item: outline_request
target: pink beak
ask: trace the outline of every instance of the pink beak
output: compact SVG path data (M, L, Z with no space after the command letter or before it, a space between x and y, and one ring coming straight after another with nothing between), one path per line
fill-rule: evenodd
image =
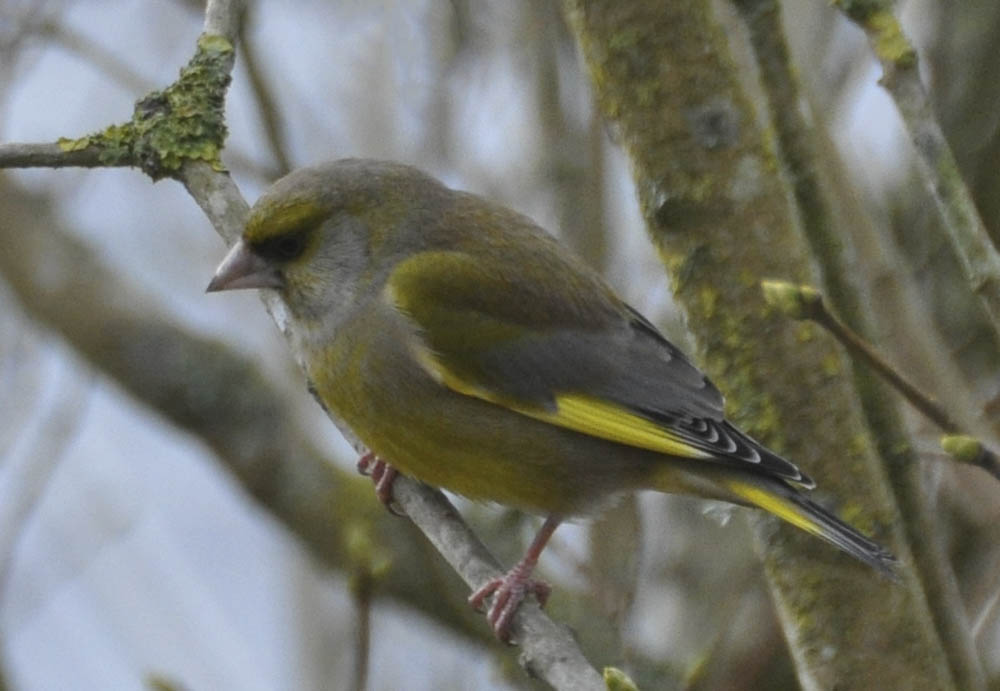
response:
M284 281L278 269L250 250L241 238L229 251L218 267L205 292L241 289L258 288L278 289L284 287Z

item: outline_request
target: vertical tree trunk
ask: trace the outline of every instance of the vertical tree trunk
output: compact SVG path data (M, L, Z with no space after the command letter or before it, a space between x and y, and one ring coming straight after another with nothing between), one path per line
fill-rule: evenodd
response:
M890 583L813 539L764 517L755 522L771 589L805 689L945 689L955 687L919 581L908 567L910 557L896 504L861 412L849 365L831 339L807 326L792 324L767 310L760 296L759 280L769 277L816 283L808 246L795 224L776 159L737 80L725 40L711 18L710 3L691 0L660 3L595 0L566 0L565 5L590 72L599 104L632 160L642 211L699 346L702 364L728 397L730 416L767 444L800 464L819 481L819 499L864 531L890 546L904 563L901 584Z

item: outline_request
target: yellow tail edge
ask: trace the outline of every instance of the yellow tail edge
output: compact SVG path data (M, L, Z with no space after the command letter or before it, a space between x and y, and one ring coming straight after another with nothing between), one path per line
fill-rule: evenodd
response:
M898 580L898 561L891 553L803 494L781 481L750 476L746 478L729 476L720 483L739 500L762 509L806 532L822 539L870 566L888 578Z

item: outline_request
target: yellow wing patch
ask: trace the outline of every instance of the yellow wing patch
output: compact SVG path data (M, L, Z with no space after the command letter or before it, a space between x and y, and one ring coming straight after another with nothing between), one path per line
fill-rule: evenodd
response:
M584 395L574 394L556 395L556 411L518 409L518 411L535 418L593 436L628 445L680 457L697 458L708 458L712 455L690 445L679 436L662 426L635 414L619 405Z
M526 416L588 435L631 446L680 457L693 458L710 458L711 454L691 446L683 438L664 427L633 413L622 406L581 394L559 394L555 396L556 408L551 410L532 405L525 405L466 381L445 367L429 349L419 344L414 350L415 357L421 365L435 380L454 391L500 405Z

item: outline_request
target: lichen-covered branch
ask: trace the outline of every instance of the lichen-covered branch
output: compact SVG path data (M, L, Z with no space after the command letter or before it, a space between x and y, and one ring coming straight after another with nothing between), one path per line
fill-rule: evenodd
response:
M72 139L62 138L54 144L0 144L0 167L138 167L154 180L178 176L182 166L193 161L205 162L217 170L223 170L220 157L226 135L224 101L235 56L232 43L221 35L202 34L195 55L182 70L178 80L163 90L151 92L136 103L131 121L112 125L99 132Z
M854 376L861 406L870 422L873 436L884 458L889 462L890 476L910 539L911 548L942 645L946 653L957 686L974 690L985 686L985 674L972 639L961 596L948 558L927 535L932 534L936 526L926 502L927 490L916 452L909 446L903 422L892 397L885 395L882 384L869 374L871 367L947 433L959 429L952 416L900 375L856 334L855 329L869 333L871 316L864 309L857 282L851 279L852 269L843 252L844 243L833 224L833 215L819 178L819 159L816 142L798 104L803 101L796 73L791 66L776 0L738 0L736 4L745 20L760 70L760 79L800 213L804 233L821 272L824 289L847 325L827 309L818 293L810 317L833 334L854 354ZM894 40L880 40L882 52L910 70L916 63L911 51ZM977 455L987 469L989 456Z
M723 35L713 21L709 2L691 0L671 3L613 2L609 0L565 0L601 106L632 161L641 205L652 237L671 274L676 297L685 308L708 372L728 396L730 413L757 437L791 457L817 478L825 499L840 499L840 514L882 540L891 539L893 548L905 561L910 558L890 489L862 419L846 361L827 338L805 338L780 324L760 298L756 283L773 274L802 282L809 274L809 250L792 220L774 152L769 149L740 86ZM902 586L891 586L831 555L823 545L762 520L755 527L765 550L765 569L804 687L949 689L953 684L919 581L908 573Z
M893 448L883 455L897 460L892 471L908 529L912 535L913 553L941 639L959 689L985 689L986 676L978 656L970 625L951 565L935 536L936 523L932 510L925 501L926 492L914 453L905 447ZM866 364L944 431L954 433L959 428L947 412L901 375L873 348L828 310L819 292L812 288L778 281L763 281L765 298L783 313L795 319L810 319L827 329L861 363ZM961 434L948 434L942 438L942 448L957 461L979 466L1000 480L1000 462L994 453L977 440ZM884 399L871 395L879 390L870 382L859 382L859 390L867 410L881 416L873 426L873 433L881 438L881 447L891 447L901 433L901 424Z

